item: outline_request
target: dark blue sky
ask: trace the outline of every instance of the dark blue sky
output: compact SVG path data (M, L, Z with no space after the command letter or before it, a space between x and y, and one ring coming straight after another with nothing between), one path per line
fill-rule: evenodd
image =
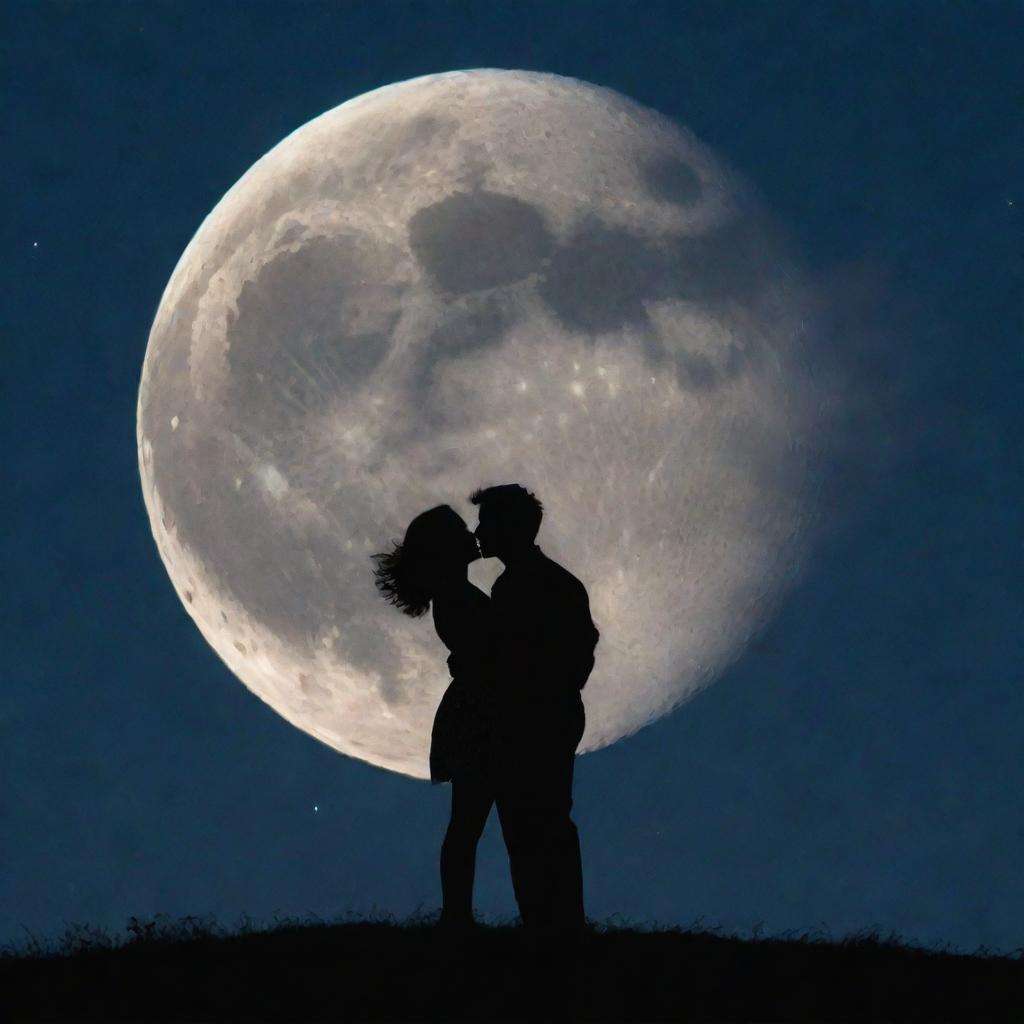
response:
M130 915L208 913L230 927L240 918L438 908L437 856L450 792L349 760L287 724L236 680L204 641L175 594L151 536L138 477L135 430L137 390L149 329L167 279L202 219L254 161L302 123L361 92L421 74L480 66L567 74L615 89L682 122L752 181L785 226L835 310L823 340L847 372L853 400L825 493L837 524L769 630L717 683L668 718L577 763L576 804L590 917L763 931L880 929L917 942L1011 950L1024 944L1024 441L1024 141L1022 135L1024 8L1020 3L575 3L69 3L8 1L1 12L5 194L0 402L8 469L3 493L6 673L0 703L0 942L55 936L71 921L120 930ZM497 822L492 819L480 851L476 903L484 916L515 913Z

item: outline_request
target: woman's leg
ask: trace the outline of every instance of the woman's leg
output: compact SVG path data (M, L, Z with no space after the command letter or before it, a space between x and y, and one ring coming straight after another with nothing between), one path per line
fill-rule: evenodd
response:
M441 922L447 925L469 925L473 923L472 902L476 849L493 802L493 794L490 787L480 779L468 776L452 780L452 801L450 821L441 848L440 866L443 904Z

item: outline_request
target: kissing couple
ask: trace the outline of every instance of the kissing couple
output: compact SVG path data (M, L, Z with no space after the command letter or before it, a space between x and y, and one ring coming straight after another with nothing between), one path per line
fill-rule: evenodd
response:
M524 928L539 939L578 938L585 926L579 837L570 814L575 753L584 731L585 715L581 692L591 672L599 633L591 618L587 590L574 575L545 555L535 541L544 512L540 500L518 483L477 489L469 498L479 509L475 535L452 507L441 504L416 516L390 552L373 555L378 591L407 615L418 617L431 608L436 633L450 653L447 662L452 679L434 716L429 760L431 782L452 784L451 816L441 849L442 927L456 934L466 934L474 925L472 902L477 845L492 806L496 806L509 860L513 887ZM468 565L480 557L498 557L505 567L488 596L468 580Z

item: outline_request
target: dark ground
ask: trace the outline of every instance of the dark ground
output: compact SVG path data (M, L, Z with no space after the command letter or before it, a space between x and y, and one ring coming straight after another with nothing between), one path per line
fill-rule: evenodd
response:
M157 1020L192 1021L316 1021L567 1020L594 1021L1024 1021L1024 961L1021 950L1012 957L909 947L871 933L834 941L815 935L787 938L738 939L714 931L642 930L610 924L592 925L575 958L563 947L550 962L527 945L519 926L481 925L469 941L445 940L427 917L406 921L349 919L338 923L284 921L263 932L247 924L233 935L198 919L140 921L132 918L127 940L115 942L103 933L78 926L67 930L58 948L45 948L33 939L24 948L7 948L0 959L0 1019L7 1021Z

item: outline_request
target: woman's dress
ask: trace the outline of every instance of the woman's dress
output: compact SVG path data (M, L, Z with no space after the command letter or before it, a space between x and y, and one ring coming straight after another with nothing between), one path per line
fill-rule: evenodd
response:
M491 641L490 598L467 580L462 580L436 593L432 603L434 623L438 636L450 652L448 664L452 679L436 712L432 730L430 754L431 782L440 783L468 776L481 777L487 772L492 743L491 710L488 689L491 673L488 662L492 654Z

